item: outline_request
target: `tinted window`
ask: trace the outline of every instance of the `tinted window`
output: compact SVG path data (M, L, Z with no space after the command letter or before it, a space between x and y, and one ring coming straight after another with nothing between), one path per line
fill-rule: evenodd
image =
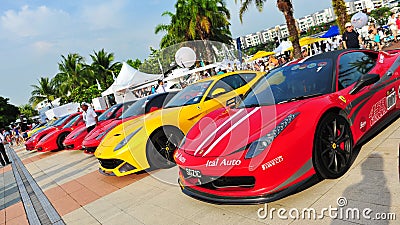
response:
M245 80L246 83L250 82L252 80L256 77L256 74L244 73L245 74L240 74L240 77Z
M146 108L146 113L148 113L152 107L161 108L162 108L164 101L167 95L168 94L161 94L159 95L158 95L153 98L147 103Z
M257 82L247 94L239 107L252 107L262 105L270 105L312 97L330 93L332 92L332 71L333 65L332 60L328 59L322 60L314 60L274 69L259 80Z
M218 95L220 95L231 91L239 88L245 85L247 82L240 77L240 76L236 74L237 75L233 75L225 77L220 80L215 84L211 90L208 95L208 97L215 97L217 96L212 96L214 91L218 89L222 89L224 90L223 92L219 92Z
M343 55L340 57L339 66L339 78L338 76L339 84L339 90L347 87L353 84L359 80L362 74L366 74L374 67L376 60L376 56L370 53L364 52L352 52Z
M169 108L182 106L195 104L199 103L204 95L204 94L209 87L213 80L209 80L205 81L192 84L186 87L182 90L177 93L166 105L165 108Z

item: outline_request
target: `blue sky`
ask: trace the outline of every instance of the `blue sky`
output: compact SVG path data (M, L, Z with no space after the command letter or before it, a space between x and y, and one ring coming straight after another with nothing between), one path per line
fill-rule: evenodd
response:
M62 55L70 53L78 53L84 57L87 63L91 62L89 55L104 48L108 52L113 52L117 61L124 61L138 58L142 60L148 56L150 46L157 48L163 34L155 35L154 28L157 24L169 22L167 17L161 17L162 11L174 11L175 0L111 0L103 1L87 0L83 1L71 0L37 0L33 1L23 0L1 0L0 9L0 55L1 69L0 96L9 98L12 104L19 105L27 103L32 89L30 85L36 84L39 77L52 77L58 72L57 67ZM261 30L284 22L284 17L276 7L276 1L270 0L266 3L263 12L259 13L254 6L245 14L241 25L238 15L239 4L235 4L235 0L225 0L231 13L231 29L233 37L236 37ZM296 18L330 7L331 0L293 0Z

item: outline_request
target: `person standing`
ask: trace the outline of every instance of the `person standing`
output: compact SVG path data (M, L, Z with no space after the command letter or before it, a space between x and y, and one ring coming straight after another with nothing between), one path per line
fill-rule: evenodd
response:
M89 104L84 102L84 103L81 104L81 107L83 111L82 115L86 125L87 131L88 133L94 129L98 123L98 120L97 115L91 106L90 108L89 105Z
M396 22L397 18L396 17L395 18L396 14L392 13L390 17L388 19L388 24L390 27L390 29L394 38L394 41L397 42L397 31L398 31Z
M166 88L165 88L163 80L158 80L158 86L155 92L156 93L162 93L166 92Z
M345 24L346 30L343 34L342 36L343 46L344 49L355 48L360 48L362 41L361 37L354 29L354 28L351 23L349 23L349 22Z
M1 129L0 136L0 162L3 167L6 165L10 164L12 162L10 162L5 150L4 143L6 143L5 141L5 137L3 135L3 131L5 130Z

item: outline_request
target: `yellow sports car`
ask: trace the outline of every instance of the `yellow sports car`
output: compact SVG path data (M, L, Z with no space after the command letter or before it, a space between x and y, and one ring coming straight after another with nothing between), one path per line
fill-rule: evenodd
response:
M250 88L264 73L260 72L246 71L233 72L215 76L201 80L185 88L174 96L167 104L164 109L156 111L139 118L125 122L111 130L102 141L95 152L95 156L99 159L101 172L110 175L123 176L150 168L167 168L175 165L173 154L178 145L185 135L194 124L205 115L219 108L228 106L235 105L241 96L247 92Z

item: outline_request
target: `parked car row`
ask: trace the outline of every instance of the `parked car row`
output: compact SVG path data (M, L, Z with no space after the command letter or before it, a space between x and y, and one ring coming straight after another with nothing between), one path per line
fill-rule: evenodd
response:
M27 145L27 150L47 151L55 148L84 149L99 159L99 171L108 175L122 176L149 169L169 168L177 164L179 168L179 183L183 192L191 197L212 203L249 204L273 201L302 190L321 180L338 178L348 171L362 145L400 115L400 59L398 51L384 52L351 49L328 52L288 63L267 73L250 71L238 71L203 79L177 92L155 94L124 105L125 110L120 115L112 117L103 116L117 110L111 108L100 116L103 122L87 135L85 128L74 127L79 121L79 114L74 114L58 120L51 126L33 135L31 144ZM64 137L63 145L59 142ZM53 144L46 144L50 139Z

